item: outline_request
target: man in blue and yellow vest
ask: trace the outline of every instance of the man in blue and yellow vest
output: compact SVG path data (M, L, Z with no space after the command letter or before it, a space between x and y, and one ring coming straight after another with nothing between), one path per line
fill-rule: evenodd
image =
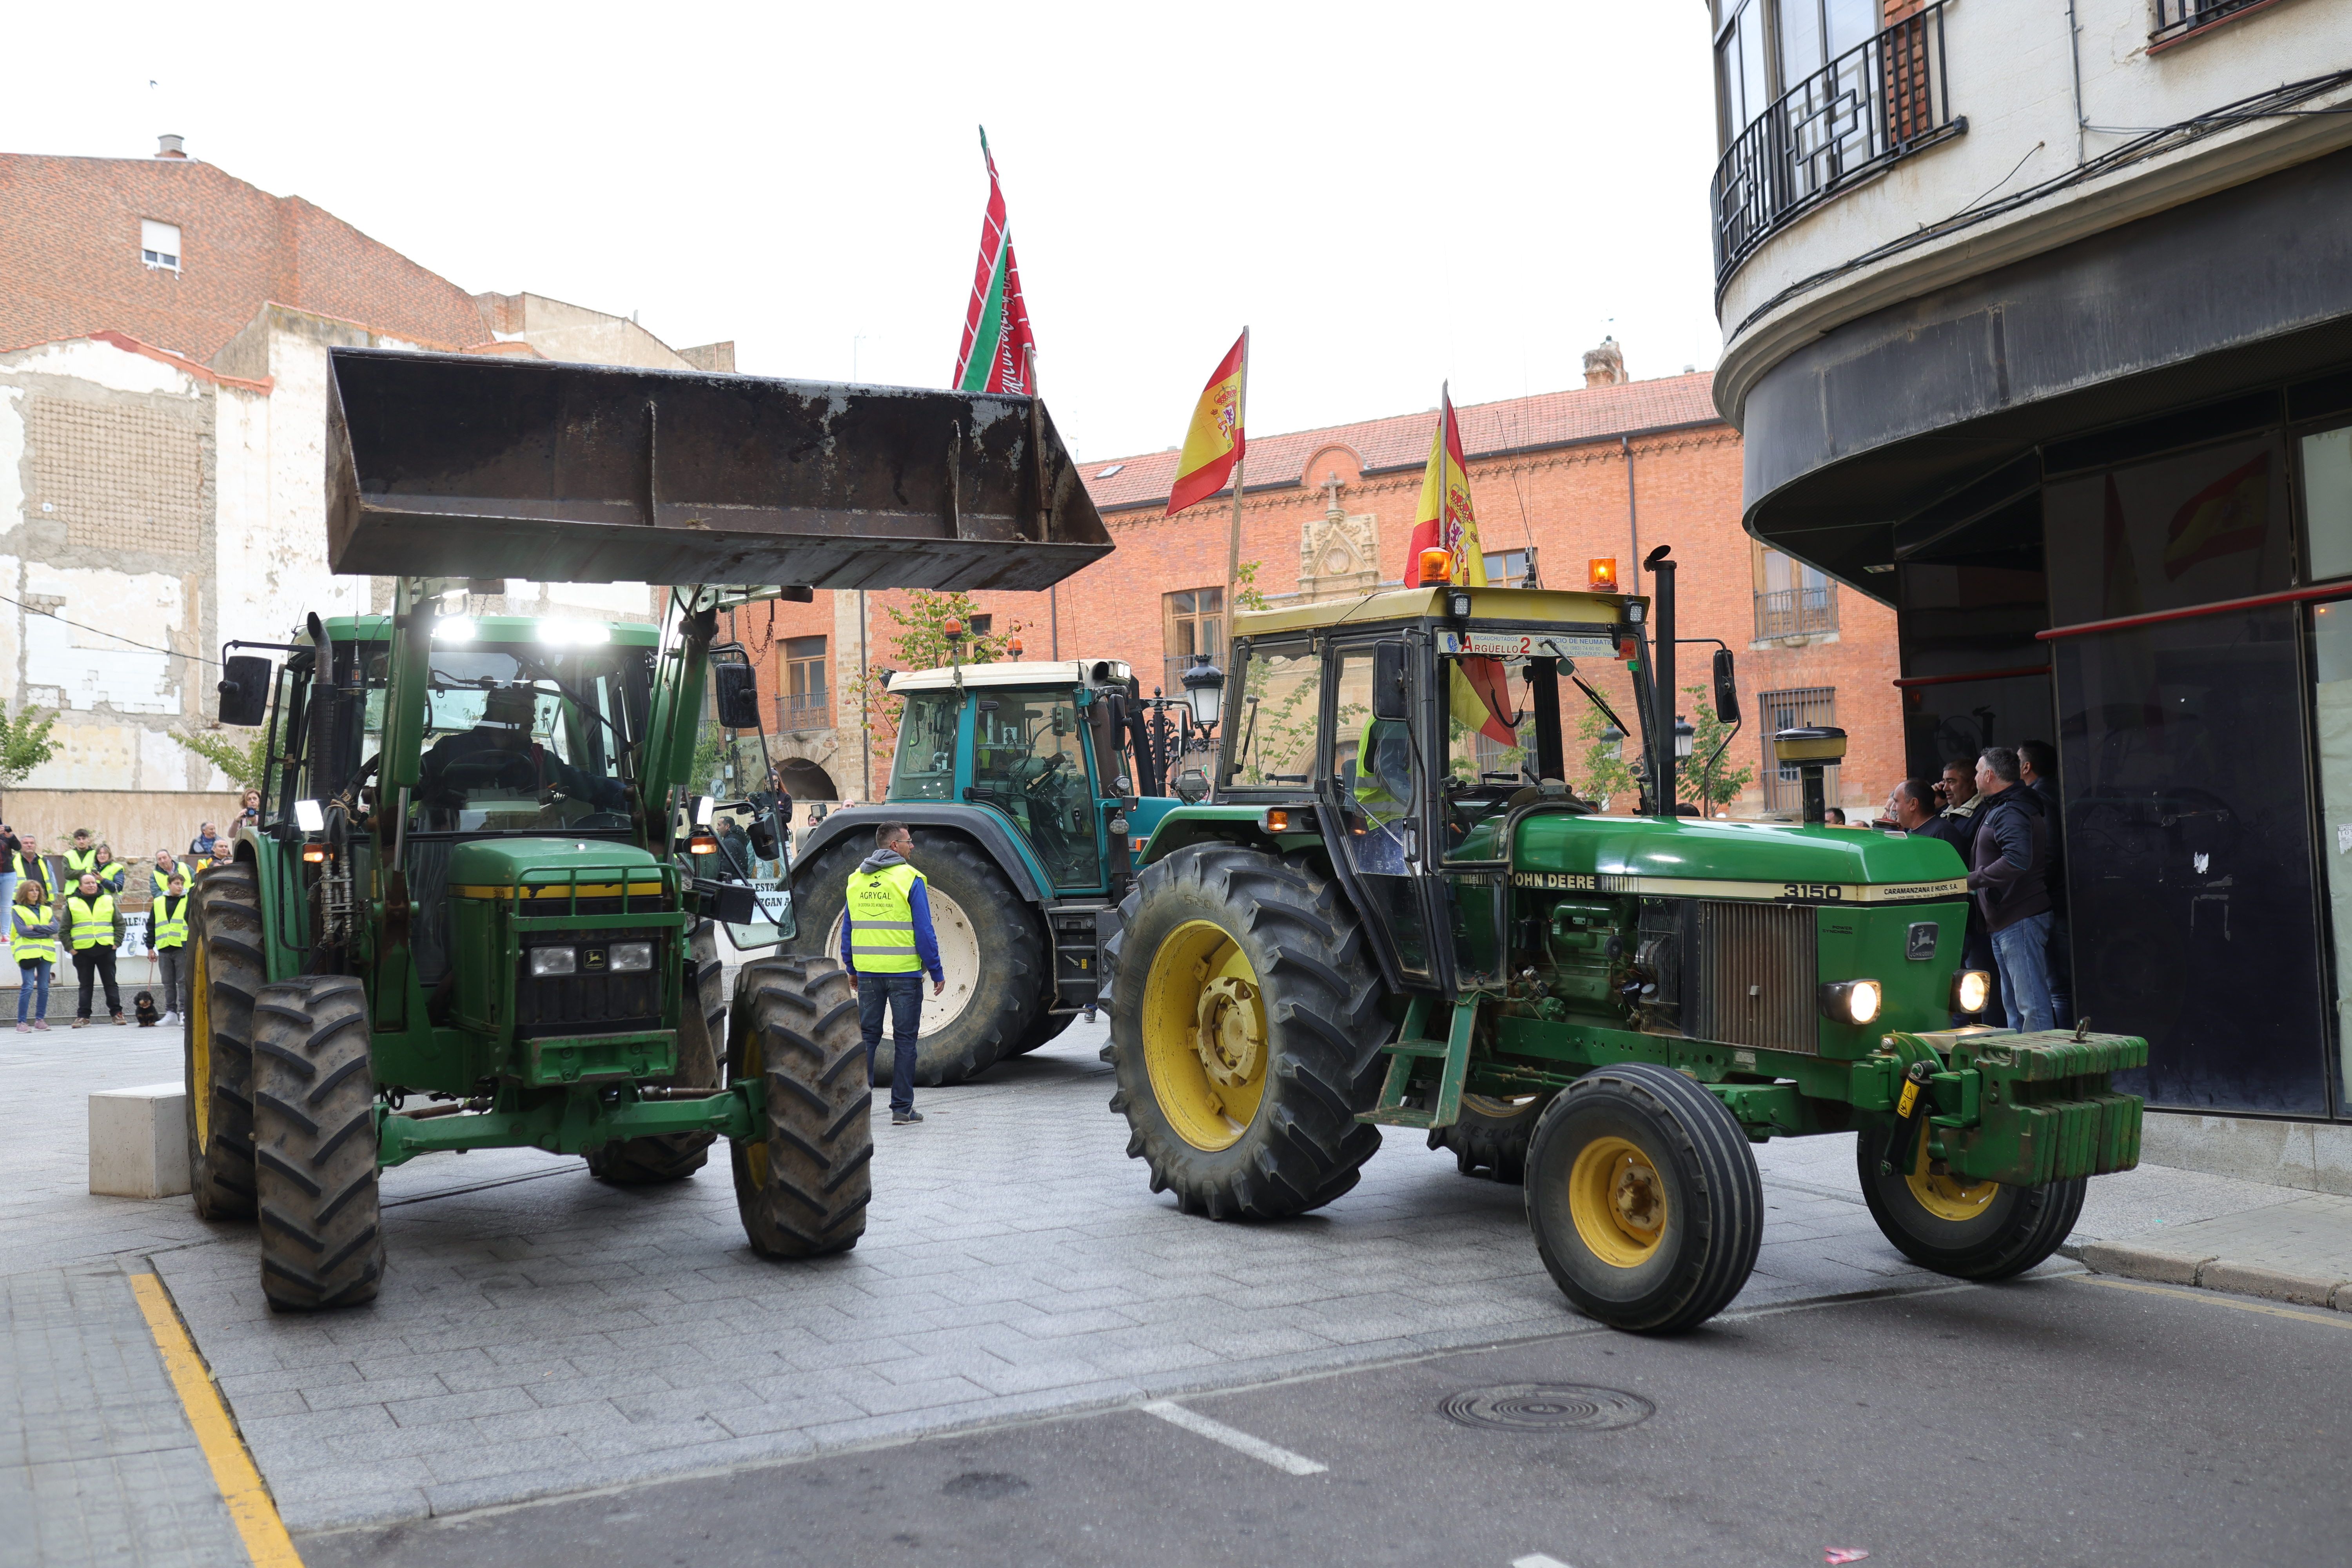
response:
M179 1011L187 979L184 950L188 933L188 901L186 879L175 869L166 879L165 889L157 892L150 908L149 945L156 959L159 980L163 991L163 1016L158 1022L166 1026L180 1023Z
M116 903L111 893L102 889L93 870L80 875L79 889L65 900L67 933L80 986L75 1028L86 1027L90 1020L94 979L101 978L111 1021L118 1026L126 1024L116 978L115 959L120 938Z
M880 1040L886 1004L890 1011L894 1047L890 1095L893 1126L921 1121L912 1100L923 974L929 974L935 996L944 992L944 979L923 876L907 861L914 847L909 829L902 823L884 823L876 829L876 848L848 879L842 944L842 960L857 984L862 1031L870 1076Z

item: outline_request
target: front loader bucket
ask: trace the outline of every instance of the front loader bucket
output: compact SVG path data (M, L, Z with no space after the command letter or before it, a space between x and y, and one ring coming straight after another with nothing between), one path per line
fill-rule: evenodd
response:
M327 479L329 559L335 573L719 584L781 584L832 588L1046 589L1112 550L1105 527L1041 403L1023 396L794 382L493 357L332 349Z

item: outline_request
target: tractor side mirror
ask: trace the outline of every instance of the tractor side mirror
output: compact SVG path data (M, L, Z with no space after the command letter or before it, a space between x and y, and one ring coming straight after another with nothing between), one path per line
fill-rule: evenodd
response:
M1407 687L1406 645L1399 640L1376 643L1373 651L1372 707L1374 720L1402 721L1410 719Z
M761 813L752 818L747 831L747 837L753 854L760 859L772 860L777 858L777 830L772 816L767 813Z
M233 656L225 662L223 679L217 683L220 723L251 728L263 722L267 715L272 666L267 658L256 656Z
M1718 720L1727 724L1737 725L1740 717L1733 653L1729 650L1718 648L1713 655L1714 707Z
M760 727L760 714L755 671L748 665L722 664L714 667L716 709L719 725L730 729L756 729Z

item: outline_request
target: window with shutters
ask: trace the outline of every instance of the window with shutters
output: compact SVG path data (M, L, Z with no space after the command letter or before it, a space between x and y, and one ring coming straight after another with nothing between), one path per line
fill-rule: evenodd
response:
M1181 693L1181 673L1192 665L1195 654L1207 653L1221 664L1224 661L1223 588L1204 587L1163 595L1163 676L1160 689L1170 694Z
M780 652L782 667L780 728L786 730L823 728L828 725L829 701L826 677L826 638L822 636L785 638Z
M151 269L168 270L177 274L181 269L181 234L178 226L142 218L141 226L142 259L144 265Z

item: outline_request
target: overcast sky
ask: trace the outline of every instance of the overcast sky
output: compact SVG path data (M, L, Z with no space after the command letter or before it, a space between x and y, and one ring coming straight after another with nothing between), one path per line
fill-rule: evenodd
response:
M940 386L950 379L986 190L975 125L994 146L1040 349L1040 380L1059 427L1088 460L1176 445L1202 382L1244 321L1254 329L1249 426L1268 434L1432 406L1445 378L1461 404L1581 384L1580 353L1613 333L1637 379L1712 366L1720 344L1711 300L1706 185L1714 156L1706 9L1697 0L1528 4L944 5L292 5L16 6L0 150L144 157L163 131L185 135L188 152L276 194L299 194L471 290L533 291L639 319L672 345L734 338L742 371Z

